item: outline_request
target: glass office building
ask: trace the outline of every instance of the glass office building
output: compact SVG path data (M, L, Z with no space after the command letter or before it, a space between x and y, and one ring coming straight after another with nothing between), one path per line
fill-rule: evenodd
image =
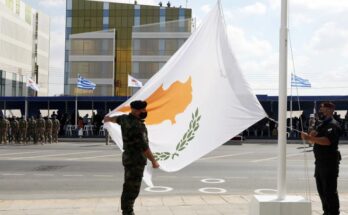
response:
M125 96L129 95L127 76L133 73L133 64L132 60L133 52L132 44L133 38L133 26L137 26L156 23L161 23L161 26L165 26L169 22L176 20L186 20L191 19L191 9L176 7L170 7L117 3L102 1L78 0L66 0L67 7L66 16L66 38L65 61L65 69L64 80L65 84L64 93L68 95L72 95L77 84L73 84L69 79L75 78L76 73L72 67L72 62L68 59L72 49L71 37L75 34L102 31L115 31L114 57L113 80L113 93L102 96L116 95L114 96ZM93 76L90 77L86 76L87 79L93 79ZM186 29L191 32L191 26ZM163 41L158 40L159 43L163 43ZM96 70L93 73L101 72Z
M29 95L48 96L48 79L49 57L49 46L50 38L49 34L50 26L50 20L48 16L40 12L35 10L30 6L19 0L0 0L0 96L24 96ZM37 93L27 89L25 84L28 78L35 80L40 85L40 91Z
M115 30L110 30L108 31L88 32L86 33L74 34L70 36L70 46L69 59L71 71L70 72L70 76L67 83L71 86L71 90L70 94L81 96L86 95L100 96L107 95L113 95L114 83L115 44ZM75 88L77 80L79 75L91 81L96 84L96 90L86 90Z
M144 84L160 69L181 46L191 34L192 19L187 19L183 16L179 16L179 20L170 21L163 23L157 23L134 26L132 36L133 41L132 43L133 47L132 54L132 76L140 81ZM137 89L132 89L133 94Z

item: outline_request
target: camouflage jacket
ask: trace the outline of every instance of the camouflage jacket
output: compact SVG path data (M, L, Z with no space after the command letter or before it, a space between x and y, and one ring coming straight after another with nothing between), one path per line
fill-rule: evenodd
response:
M19 122L19 129L22 130L26 130L28 125L27 121L25 119L21 119Z
M19 122L17 120L13 120L10 122L11 128L12 131L17 131L19 128Z
M117 123L121 126L123 143L123 147L124 151L122 157L123 165L146 165L147 159L144 153L149 147L148 142L148 135L146 127L143 121L137 118L131 114L127 115L117 116Z
M0 131L5 132L7 132L9 128L9 121L7 119L4 119L0 120Z
M53 124L51 119L47 119L45 122L46 130L47 132L52 131Z
M36 127L36 120L34 119L30 119L28 122L28 130L33 131L35 131Z
M52 120L53 125L52 128L54 130L59 130L60 128L60 123L58 119L54 119L56 120Z
M45 130L45 120L41 118L40 118L36 120L36 129L41 130Z

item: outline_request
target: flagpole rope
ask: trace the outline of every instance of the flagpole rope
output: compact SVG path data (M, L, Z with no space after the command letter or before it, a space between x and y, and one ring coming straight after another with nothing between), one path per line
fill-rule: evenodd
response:
M306 199L312 202L311 195L310 184L309 177L308 162L308 158L307 154L305 150L303 150L304 162L304 172L306 180ZM288 39L289 39L289 43L291 58L293 66L293 72L295 76L296 74L295 65L293 53L291 38L290 29L288 33L289 34ZM296 90L298 106L298 109L301 110L301 106L299 96L298 85L296 85ZM303 121L302 117L299 117L301 126L301 131L304 131L303 125ZM305 140L302 140L303 149L307 148L306 147L306 145ZM292 85L291 88L292 90Z

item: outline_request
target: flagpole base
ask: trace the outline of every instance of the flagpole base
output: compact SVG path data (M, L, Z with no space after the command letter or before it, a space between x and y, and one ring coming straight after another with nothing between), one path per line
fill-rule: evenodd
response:
M278 196L274 195L254 195L251 201L249 207L250 205L249 215L311 215L311 202L305 199L301 196L291 196L289 195L285 197L285 199L279 201Z

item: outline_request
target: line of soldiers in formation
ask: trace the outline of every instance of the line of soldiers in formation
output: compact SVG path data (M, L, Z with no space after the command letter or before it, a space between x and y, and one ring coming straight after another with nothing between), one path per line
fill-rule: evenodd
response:
M0 115L0 144L7 144L11 143L16 144L27 144L32 141L34 144L41 143L41 144L54 142L58 143L58 135L60 127L60 123L58 119L57 120L55 114L52 118L52 120L48 117L43 118L40 114L36 120L34 116L30 117L28 121L22 117L18 121L16 117L12 117L10 121L4 117Z

